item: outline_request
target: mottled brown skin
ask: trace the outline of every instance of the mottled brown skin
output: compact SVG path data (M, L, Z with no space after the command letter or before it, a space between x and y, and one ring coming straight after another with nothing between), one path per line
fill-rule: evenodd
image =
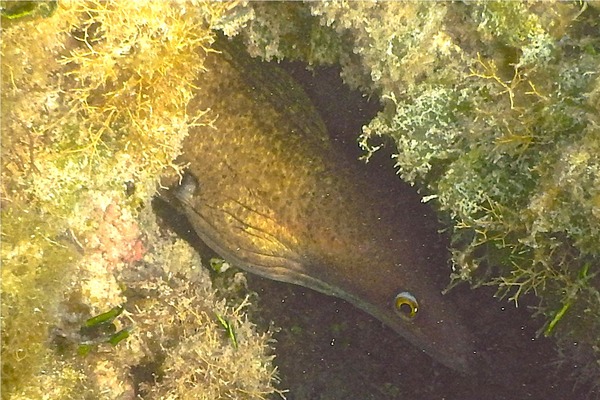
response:
M365 179L359 165L347 161L336 152L329 141L322 121L301 89L278 68L251 60L226 45L222 54L209 54L206 65L209 71L197 83L199 91L187 110L191 116L205 109L218 116L213 126L200 126L193 129L184 144L183 154L178 161L189 163L188 174L172 192L200 237L225 259L251 272L273 279L305 286L346 300L376 317L437 360L454 369L467 372L472 361L472 339L459 320L450 302L442 297L440 289L427 277L442 266L429 263L426 243L421 242L417 232L409 228L409 215L391 215L392 210L380 190ZM395 311L394 302L396 295L404 290L413 294L420 303L416 318L407 321Z

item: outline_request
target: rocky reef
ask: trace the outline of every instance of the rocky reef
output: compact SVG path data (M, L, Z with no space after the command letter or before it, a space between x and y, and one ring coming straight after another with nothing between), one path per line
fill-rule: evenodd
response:
M336 65L345 84L382 103L382 111L354 135L367 163L384 147L393 153L395 170L436 212L451 239L453 280L487 287L516 306L534 294L532 321L539 336L553 337L560 360L577 365L576 381L600 385L600 282L597 274L600 256L600 13L598 2L299 2L105 2L101 1L1 2L2 11L2 253L2 399L53 398L266 398L281 395L273 362L271 332L258 329L248 318L246 289L234 296L218 296L206 268L189 245L157 223L149 205L161 175L180 173L184 167L173 162L191 125L209 125L219 116L207 112L188 116L185 107L194 94L196 77L206 72L202 57L211 50L216 30L241 38L250 54L267 60L301 61L312 68ZM378 387L374 392L392 399L399 394L395 387ZM296 339L304 333L292 330L286 334Z

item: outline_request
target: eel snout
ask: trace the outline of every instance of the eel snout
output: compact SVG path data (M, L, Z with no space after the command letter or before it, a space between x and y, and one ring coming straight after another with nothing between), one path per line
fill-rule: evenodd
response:
M365 229L365 225L349 223L350 227L343 236L350 237L358 226L364 241L359 245L339 245L343 238L339 237L325 246L327 256L316 263L317 267L307 269L309 275L316 275L315 269L321 269L320 279L327 281L328 293L343 298L377 318L434 359L451 368L465 374L474 374L481 362L475 339L464 325L461 314L452 298L453 294L442 295L443 286L432 276L443 270L438 264L437 257L429 257L423 253L426 248L418 243L423 239L416 230L398 231L390 220L375 220L371 222L371 229Z

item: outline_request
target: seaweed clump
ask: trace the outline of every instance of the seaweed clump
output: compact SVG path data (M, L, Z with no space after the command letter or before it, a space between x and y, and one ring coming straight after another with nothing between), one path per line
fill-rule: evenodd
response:
M31 2L20 8L2 1L2 250L2 399L56 398L199 398L261 398L275 392L275 371L271 364L269 333L259 333L245 315L247 302L228 304L216 296L197 256L188 246L160 231L147 207L161 174L168 170L178 172L182 167L171 162L180 153L180 143L191 125L211 123L210 113L187 115L185 107L195 92L194 81L204 71L203 58L213 42L212 26L233 6L224 2L53 2ZM236 333L236 346L230 342L231 331Z
M451 230L453 275L454 280L496 286L500 297L507 297L517 305L525 293L534 293L539 300L536 316L541 316L539 334L556 336L563 354L586 366L578 378L597 380L600 363L600 289L598 270L600 259L600 83L597 70L600 63L599 11L597 3L520 2L427 3L419 2L365 2L330 1L300 5L276 4L266 11L262 5L243 6L226 32L241 35L251 51L264 57L299 59L315 64L339 63L345 83L381 100L385 109L364 128L358 139L367 161L372 153L393 139L397 172L403 180L414 184ZM306 15L309 11L314 19L291 27L281 15Z

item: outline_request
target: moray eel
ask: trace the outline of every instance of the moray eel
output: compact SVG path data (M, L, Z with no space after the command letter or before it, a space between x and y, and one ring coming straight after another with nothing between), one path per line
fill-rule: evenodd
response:
M333 147L321 118L297 83L278 67L252 59L226 40L220 39L220 53L208 53L205 65L208 71L195 83L199 90L187 108L191 117L208 110L217 117L211 126L195 126L183 143L183 153L177 161L188 165L185 175L172 185L168 195L183 211L202 240L228 261L248 271L276 280L300 285L347 300L378 319L437 360L458 371L468 371L473 361L472 339L461 323L452 305L427 277L440 265L432 265L427 254L427 243L421 243L410 225L411 215L398 214L374 184L365 179L358 163L344 159Z

